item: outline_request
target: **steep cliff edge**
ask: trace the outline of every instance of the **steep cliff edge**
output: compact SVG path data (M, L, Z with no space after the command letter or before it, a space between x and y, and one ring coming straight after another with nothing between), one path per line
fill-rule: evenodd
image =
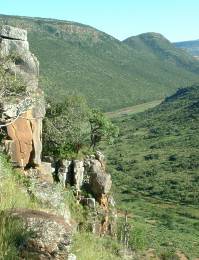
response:
M7 69L12 74L22 79L26 87L25 95L21 96L16 96L14 100L10 100L7 95L2 102L2 111L3 117L7 119L5 125L7 132L7 137L5 140L5 145L7 153L9 154L13 163L17 166L25 168L28 164L33 165L40 165L41 161L42 141L41 142L42 124L42 120L45 114L45 107L43 94L41 90L38 86L39 67L39 63L36 57L29 51L29 44L27 40L27 31L17 28L4 25L0 30L0 53L2 59L7 59Z

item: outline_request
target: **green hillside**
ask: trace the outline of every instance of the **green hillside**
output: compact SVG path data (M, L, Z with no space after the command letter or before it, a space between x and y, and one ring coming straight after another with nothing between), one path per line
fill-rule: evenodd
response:
M196 259L199 255L199 182L199 85L188 88L179 89L176 93L168 98L158 106L142 113L127 115L112 119L120 128L120 135L115 144L108 148L106 146L106 155L109 162L109 170L112 174L114 186L114 193L116 197L117 204L120 209L121 215L126 209L129 215L130 233L130 244L132 243L133 248L139 250L146 250L152 247L164 259L181 259L176 257L176 252L180 252L190 259Z
M198 71L198 64L192 57L177 49L175 49L171 43L164 44L166 40L159 43L166 54L171 49L177 55L163 59L159 52L153 52L147 44L142 44L142 48L136 48L129 46L128 41L122 42L112 37L89 26L71 22L48 19L7 16L0 15L0 24L8 24L21 27L27 29L31 49L38 58L40 62L41 78L41 83L49 97L59 100L69 93L67 91L74 91L85 95L92 106L96 106L108 111L146 102L159 99L173 93L178 87L190 85L199 80Z
M195 86L190 88L179 89L174 95L168 98L160 105L152 109L140 114L128 116L124 116L114 120L116 124L120 127L120 137L116 144L107 152L110 159L110 166L114 173L114 177L120 188L121 193L128 193L131 197L131 191L138 191L148 195L170 201L176 201L181 203L198 204L199 198L198 182L199 166L199 131L198 127L199 123L199 86Z
M165 37L160 34L156 33L144 33L137 36L131 37L125 40L124 42L126 43L131 47L141 52L149 53L153 55L157 58L158 57L163 61L168 62L181 68L187 69L188 71L192 71L197 73L199 70L199 65L193 57L191 56L186 52L182 50L177 48L168 41Z
M180 48L187 51L189 53L194 56L199 57L199 40L194 40L192 41L177 42L173 44L178 48Z

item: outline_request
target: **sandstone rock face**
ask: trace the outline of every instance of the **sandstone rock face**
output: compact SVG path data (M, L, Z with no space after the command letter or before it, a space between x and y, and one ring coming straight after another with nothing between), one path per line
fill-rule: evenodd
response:
M21 220L25 228L29 234L28 238L23 243L20 247L21 257L24 259L57 259L59 260L64 259L68 259L68 252L69 246L71 242L71 235L72 231L69 225L65 221L63 217L58 216L41 211L28 209L14 209L9 212L9 215L13 217Z
M8 140L5 141L6 151L10 156L12 161L15 165L23 168L29 165L37 166L41 164L42 140L41 141L42 129L42 120L45 114L45 105L43 93L38 87L39 63L36 57L29 51L29 44L27 40L27 31L17 28L5 25L0 30L0 52L1 56L9 59L10 56L15 57L7 63L8 68L13 74L21 76L26 86L26 89L29 94L29 97L25 99L21 98L15 103L10 102L4 103L2 115L7 119L14 118L13 122L7 126ZM23 106L24 110L19 116L18 111Z
M26 120L22 118L18 118L14 123L7 126L7 131L8 135L13 141L11 150L12 150L11 158L14 163L17 164L21 167L25 167L29 162L32 149L32 144L33 146L32 139L33 139L31 126L30 121Z

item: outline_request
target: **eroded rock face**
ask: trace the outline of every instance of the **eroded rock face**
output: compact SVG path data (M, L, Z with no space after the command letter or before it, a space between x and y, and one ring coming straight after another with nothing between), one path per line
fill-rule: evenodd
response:
M74 177L74 181L77 191L80 191L83 184L84 172L84 163L83 161L75 160L73 161Z
M31 152L33 148L33 141L32 143L33 138L31 124L29 120L26 120L22 118L18 118L14 123L7 126L7 132L12 141L12 143L10 143L11 147L6 147L7 152L8 152L11 157L13 162L21 167L24 167L29 163ZM12 151L11 153L9 152Z
M28 192L31 196L37 200L50 212L54 214L58 214L64 218L66 223L71 226L75 228L75 224L71 217L70 211L65 198L64 190L60 188L54 183L53 182L50 165L49 163L42 163L41 167L35 168L31 168L23 172L24 175L29 178L31 184L28 188ZM47 167L49 170L48 174L47 172ZM45 175L42 169L42 167L45 172Z
M101 198L102 194L106 194L109 193L110 190L112 185L111 175L105 172L104 168L100 161L96 160L92 160L91 166L89 170L90 174L89 185L90 183L90 188L94 195Z
M22 259L57 259L59 260L64 259L68 259L68 254L69 246L71 242L71 236L72 232L71 228L65 221L63 217L55 215L41 211L29 209L15 209L8 212L11 217L16 218L21 220L24 227L27 231L29 235L25 241L20 245L20 250Z
M9 39L14 39L18 40L27 41L27 31L25 30L20 29L15 27L7 26L9 25L5 25L1 28L0 33L0 34L2 37L11 38Z
M13 57L13 64L11 61L8 68L14 73L21 75L23 79L26 84L29 91L35 91L38 87L39 65L37 58L30 52L29 48L29 44L27 40L27 31L19 28L11 27L13 26L4 25L0 30L0 53L2 57Z
M69 185L75 187L77 192L77 197L78 203L82 204L82 205L92 209L92 216L90 216L91 220L88 224L92 232L102 235L109 234L114 235L116 232L116 221L117 215L115 209L115 202L110 195L111 186L112 184L111 175L107 173L105 165L105 159L104 155L100 152L96 152L95 155L88 156L83 160L74 160L70 161L66 160L62 160L58 165L57 174L58 179L63 186L66 187ZM86 197L82 190L88 192L90 197Z
M109 194L112 184L111 175L106 172L104 159L104 155L97 151L96 155L88 157L83 160L75 160L71 161L65 160L62 161L61 166L58 171L58 178L63 185L66 186L69 184L76 187L77 191L80 191L83 185L86 183L88 189L92 192L96 199L100 199L104 194Z
M6 25L4 25L0 30L0 51L1 57L7 58L14 57L14 59L10 60L7 65L11 73L21 76L26 86L26 89L29 94L28 98L24 100L19 98L16 104L9 101L4 103L2 110L2 113L5 118L14 118L13 122L7 126L7 131L8 137L5 141L6 152L10 155L12 161L15 165L23 168L29 165L39 166L41 162L42 142L41 138L42 132L42 120L45 114L45 105L43 93L38 87L39 63L36 57L29 51L29 44L27 40L27 32L28 31ZM17 118L19 109L21 105L26 106L25 112L20 114L19 118Z
M57 176L59 180L64 187L66 187L68 183L69 184L72 185L73 183L73 168L72 161L70 160L62 160L60 163L58 171L58 176Z

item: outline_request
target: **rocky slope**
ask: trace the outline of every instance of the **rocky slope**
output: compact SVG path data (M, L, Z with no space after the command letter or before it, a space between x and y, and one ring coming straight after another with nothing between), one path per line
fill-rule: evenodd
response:
M8 222L20 221L22 227L27 233L26 239L21 241L18 246L18 252L21 259L76 259L74 255L69 254L72 235L78 224L77 216L71 216L71 210L69 205L72 201L66 200L68 186L73 187L74 191L73 197L73 202L79 210L83 207L90 208L89 213L85 221L88 221L89 228L94 233L103 235L114 233L113 228L115 213L110 207L114 207L114 201L110 195L111 183L111 176L106 171L105 163L103 155L99 152L92 156L88 156L84 159L80 160L70 160L42 162L41 158L42 148L42 121L45 115L45 105L43 93L38 86L39 67L39 63L37 59L29 50L29 44L27 40L27 31L6 25L1 27L0 32L0 42L1 60L7 74L14 75L16 81L19 76L25 86L24 94L11 92L6 97L6 86L0 93L0 111L1 119L0 127L3 133L1 146L7 154L14 167L20 169L20 173L18 177L23 179L26 184L23 188L23 192L29 196L39 204L42 209L20 208L5 209L0 217L0 221L3 219ZM0 176L2 179L6 178L6 174L3 169L0 155ZM14 60L9 58L14 56Z

